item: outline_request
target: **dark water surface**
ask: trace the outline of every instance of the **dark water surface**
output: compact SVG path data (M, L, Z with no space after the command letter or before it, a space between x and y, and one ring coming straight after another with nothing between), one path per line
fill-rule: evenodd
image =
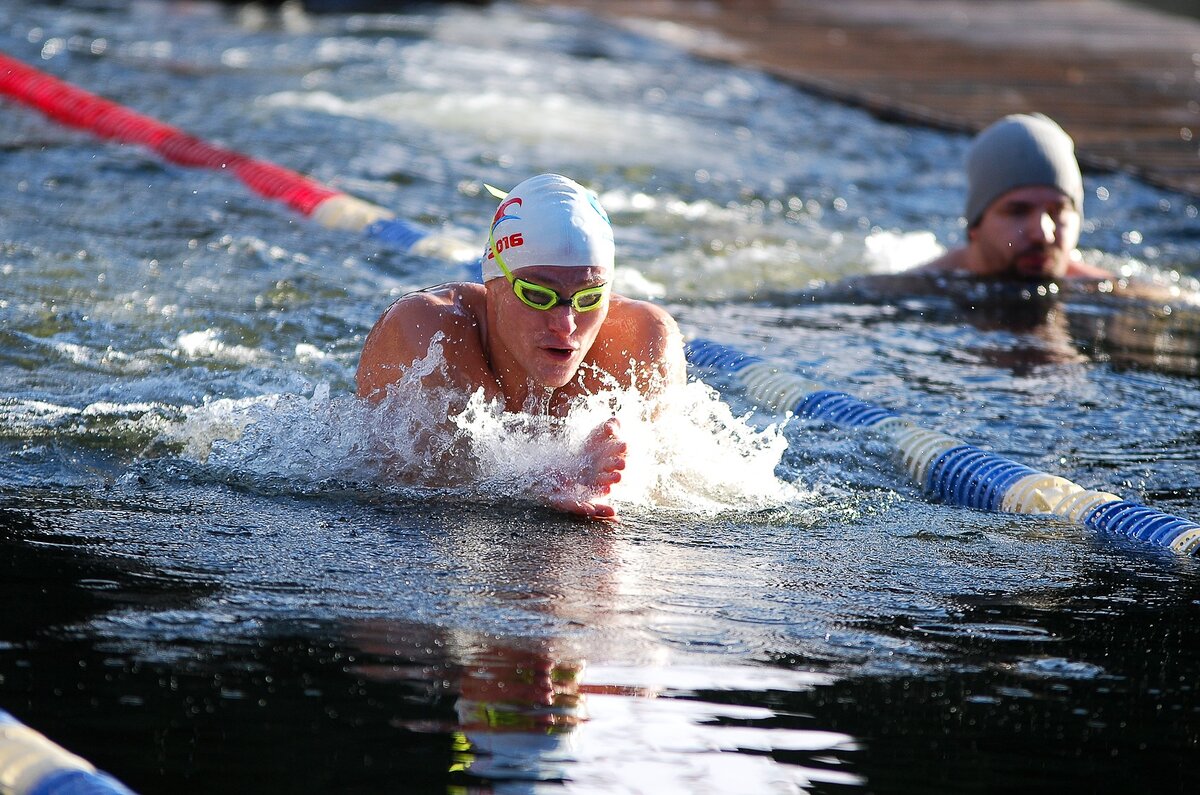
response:
M1135 4L1145 6L1175 14L1197 18L1200 18L1200 4L1195 3L1194 0L1132 0Z
M227 175L172 166L141 150L102 142L6 102L0 114L0 707L142 792L556 792L621 793L1194 791L1200 736L1200 573L1196 560L1100 536L1058 519L977 512L928 502L877 439L756 410L737 388L712 378L723 399L697 385L659 427L628 426L634 456L616 524L587 524L547 512L529 500L526 461L562 453L510 445L486 422L467 428L473 450L493 471L468 489L397 488L364 451L393 427L349 398L359 347L376 316L403 291L466 274L465 267L390 250L362 236L327 230L254 196ZM482 184L509 186L537 171L562 171L598 189L617 229L621 290L662 302L689 333L738 347L1031 466L1195 520L1200 514L1200 338L1196 294L1200 244L1197 202L1111 174L1087 174L1085 254L1135 283L1176 293L1150 302L1088 289L1059 292L922 283L894 273L960 240L962 137L886 124L748 71L701 61L582 16L510 5L316 17L203 2L13 1L0 8L0 51L147 114L473 240L495 209Z

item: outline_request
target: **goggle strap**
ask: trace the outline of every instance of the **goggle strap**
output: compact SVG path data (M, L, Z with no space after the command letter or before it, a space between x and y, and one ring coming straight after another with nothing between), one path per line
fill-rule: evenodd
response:
M511 285L514 280L514 275L507 266L496 245L494 234L494 230L489 232L489 247L496 262L502 272Z

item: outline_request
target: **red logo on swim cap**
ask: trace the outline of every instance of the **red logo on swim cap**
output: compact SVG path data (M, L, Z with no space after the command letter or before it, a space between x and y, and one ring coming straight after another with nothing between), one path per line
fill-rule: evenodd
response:
M502 221L520 219L519 215L506 213L507 209L511 206L522 207L522 201L518 196L507 200L500 205L494 215L491 227L491 238L494 244L487 249L487 259L494 259L496 253L523 245L523 238L520 232L501 237L495 237L495 229Z
M522 201L518 196L507 200L500 205L494 215L491 227L491 232L494 233L496 227L501 221L512 219L519 219L520 216L506 213L507 208L515 204L519 207L522 205Z

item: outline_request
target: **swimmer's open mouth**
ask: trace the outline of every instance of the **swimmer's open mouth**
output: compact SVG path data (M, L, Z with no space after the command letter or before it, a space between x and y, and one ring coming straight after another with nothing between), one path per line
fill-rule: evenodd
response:
M550 347L546 347L542 349L553 356L566 359L571 357L575 351L571 348Z

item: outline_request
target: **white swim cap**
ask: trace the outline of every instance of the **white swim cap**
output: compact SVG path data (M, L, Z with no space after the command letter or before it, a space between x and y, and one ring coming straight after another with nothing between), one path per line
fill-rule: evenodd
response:
M560 267L590 267L598 269L608 278L614 270L615 248L611 224L595 193L568 178L555 174L542 174L525 180L510 191L500 204L492 220L488 241L482 259L482 278L484 282L505 275L496 259L497 253L510 272L529 266Z

